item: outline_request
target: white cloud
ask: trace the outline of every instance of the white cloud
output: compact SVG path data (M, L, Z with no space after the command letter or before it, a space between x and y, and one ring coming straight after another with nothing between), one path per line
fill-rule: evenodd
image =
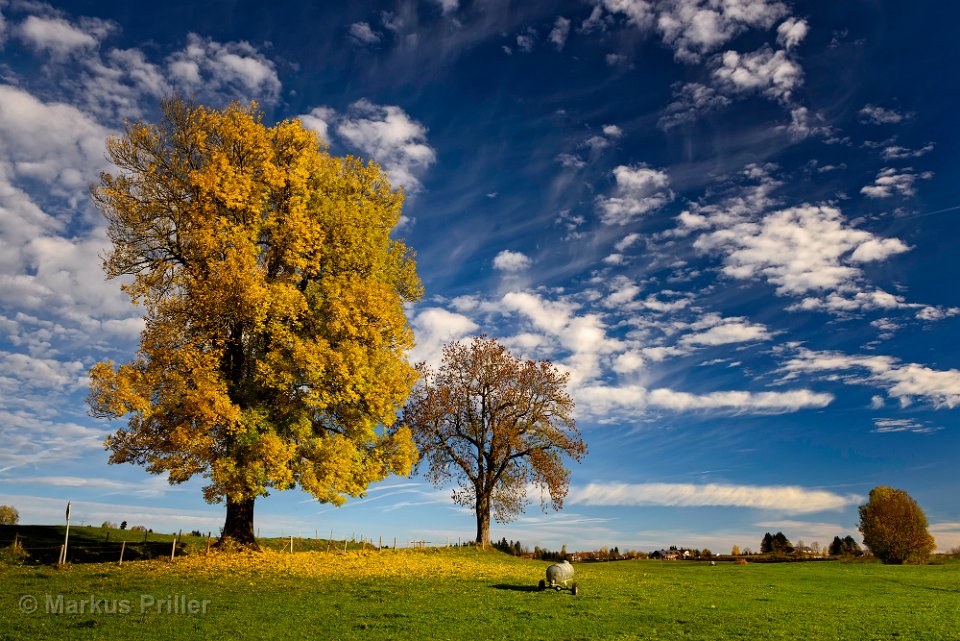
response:
M45 103L22 89L0 84L0 145L5 151L5 160L11 163L15 175L45 182L61 196L73 196L86 191L87 186L96 179L98 170L106 168L105 141L111 132L74 106L62 103Z
M612 368L614 372L623 375L634 373L643 370L646 364L646 360L641 352L634 350L630 350L618 355L614 360Z
M750 29L768 29L790 12L785 3L772 0L602 0L595 5L590 17L580 26L583 31L607 28L610 16L623 15L629 24L644 34L656 31L673 51L676 59L688 63L699 63L703 56L717 50L732 39ZM800 23L806 22L790 18L790 27L784 29L790 34L790 41L802 39Z
M548 38L559 51L563 49L568 37L571 23L569 19L559 16L556 20L552 29L549 34Z
M948 552L956 548L960 547L960 522L940 522L938 523L930 523L928 530L930 534L934 536L937 546L937 552Z
M783 128L795 139L801 140L812 135L825 135L831 133L831 128L825 122L821 114L811 114L810 110L806 107L799 106L791 108L790 112L791 118L791 123Z
M605 325L599 315L591 313L576 315L577 306L567 301L549 301L529 292L508 292L500 302L500 309L505 313L518 312L531 322L535 328L555 338L570 355L559 364L571 375L571 386L575 387L601 374L600 362L601 357L621 350L620 341L607 337Z
M0 451L0 469L18 467L42 462L48 464L71 460L91 451L102 451L105 431L60 418L55 410L50 407L36 407L36 411L22 407L12 408L7 407L7 400L15 400L7 386L8 378L0 380L3 385L4 398L0 402L0 435L5 445Z
M603 0L602 4L605 9L611 13L619 13L625 15L629 23L642 29L649 27L652 23L654 18L654 10L653 3L647 0Z
M337 116L335 109L323 106L312 108L307 114L301 114L298 117L306 128L317 132L322 140L329 143L330 139L330 128L336 122Z
M535 47L536 40L535 37L535 32L529 31L524 33L517 35L516 39L517 49L525 53L531 53Z
M716 59L717 66L713 71L713 77L721 86L734 93L758 92L775 99L786 102L790 100L792 91L803 84L803 70L797 63L789 59L784 50L774 50L765 46L755 52L741 53L734 51L727 51Z
M756 323L752 323L743 317L735 317L721 318L716 315L710 315L693 326L699 331L683 336L680 341L682 345L693 347L717 346L737 343L769 340L772 336L766 326Z
M915 310L916 318L927 321L934 321L960 314L960 308L949 308L937 307L916 303L908 303L904 296L895 295L880 289L867 289L863 291L854 291L852 284L844 293L832 292L822 298L808 297L789 307L788 311L803 310L820 310L835 313L849 313L861 311L904 309L902 310Z
M587 147L594 153L598 152L607 147L611 144L609 140L602 136L598 136L594 135L582 142L582 146Z
M895 419L877 418L873 420L874 426L873 432L881 434L906 432L920 434L931 434L942 430L942 427L932 425L927 422L922 422L915 419Z
M348 33L352 40L359 44L367 45L379 43L382 39L382 34L373 30L367 22L358 22L350 25Z
M656 27L666 44L673 48L677 59L686 62L694 63L700 61L701 56L716 50L736 36L750 28L768 29L780 18L787 14L788 8L784 3L765 0L667 0L657 4L658 13Z
M618 252L622 252L629 248L641 240L642 236L638 233L629 233L618 241L615 246Z
M717 91L714 87L699 83L693 82L691 83L676 83L673 87L673 101L668 104L658 122L658 127L665 130L684 124L693 122L706 113L717 110L730 104L730 98Z
M584 386L576 391L576 400L581 409L600 416L616 410L630 410L659 409L671 411L718 411L740 413L774 414L798 411L804 409L820 409L830 404L834 399L832 394L815 392L805 389L782 392L755 392L735 390L697 394L664 388L650 390L638 385L609 386L605 385ZM643 353L649 357L649 350Z
M617 184L613 197L598 197L597 201L603 223L625 225L647 212L658 209L673 200L674 194L669 188L669 176L663 171L649 168L645 165L633 166L622 165L615 168L613 172Z
M555 158L564 168L576 171L577 170L581 169L588 164L578 156L566 153L561 153Z
M809 30L809 26L806 20L789 17L777 27L777 42L786 49L790 49L797 46L806 36Z
M858 112L862 121L871 124L896 124L912 116L910 114L904 114L893 109L889 109L869 104L868 104Z
M416 362L425 361L430 365L437 366L440 361L444 344L454 340L458 340L476 331L479 327L474 321L464 315L448 311L438 307L430 307L414 315L411 324L415 332L416 344L410 355L410 362Z
M606 256L603 260L604 263L610 265L621 265L625 263L625 257L621 254L617 253L613 253Z
M608 124L602 127L603 134L610 138L618 138L622 136L623 132L621 128L616 125Z
M736 222L727 227L701 235L694 244L700 250L724 254L724 274L737 279L763 278L776 286L779 295L798 295L813 291L858 291L863 274L855 264L883 259L910 249L898 239L882 239L869 232L848 226L841 212L835 207L804 205L774 212L759 222L746 221Z
M274 101L278 98L281 86L274 62L266 57L253 46L245 41L222 43L190 32L184 49L171 55L167 60L167 70L172 80L182 91L205 98L225 96L229 99Z
M893 255L909 251L911 248L897 238L874 238L861 243L853 252L850 256L850 260L854 262L869 262L883 260Z
M609 53L605 55L605 60L607 65L612 67L626 62L626 57L620 54L614 53Z
M529 257L522 253L508 250L503 250L496 255L493 261L493 267L497 270L507 272L517 272L526 270L531 266L532 261Z
M830 491L793 486L760 486L717 484L706 484L702 485L665 483L592 483L585 486L571 488L566 501L569 505L616 506L728 507L760 509L791 514L801 514L844 509L863 501L863 497L855 495L839 495Z
M419 177L436 161L436 152L426 141L427 129L422 124L413 119L398 106L374 104L364 98L351 105L348 113L339 120L335 130L338 135L382 165L388 174L393 185L402 187L409 192L419 191L422 187Z
M55 55L63 56L80 49L93 49L99 44L96 36L69 22L59 17L42 17L35 15L31 15L20 24L17 32L20 38L39 51L47 51Z
M881 154L883 160L894 160L918 158L932 151L935 145L932 141L920 148L916 149L911 149L897 145L885 147Z
M919 399L931 403L934 407L951 409L960 405L960 370L935 370L916 363L903 363L892 357L879 355L865 356L851 356L839 352L810 350L805 348L798 348L795 356L787 361L782 368L787 374L787 381L800 374L841 373L856 371L863 374L843 374L842 379L849 383L870 384L884 388L889 396L897 399L904 407Z
M918 174L913 172L912 168L897 169L893 168L884 168L878 174L873 185L867 185L860 189L861 193L870 198L887 198L897 194L906 197L913 197L916 193L915 182L919 179L926 180L932 178L933 173L928 171Z
M448 15L457 11L459 7L459 0L433 0L434 4L438 5L441 9L443 15Z
M0 386L9 393L14 390L8 386L14 385L18 388L28 387L33 390L73 391L87 387L87 368L78 360L66 361L32 356L25 354L0 351Z

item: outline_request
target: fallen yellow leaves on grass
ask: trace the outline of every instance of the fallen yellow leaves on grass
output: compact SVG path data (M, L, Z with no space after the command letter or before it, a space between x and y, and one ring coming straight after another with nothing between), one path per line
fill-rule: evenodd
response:
M342 553L326 552L303 552L293 553L268 550L259 552L215 553L182 557L173 562L151 562L143 569L171 576L214 577L261 577L273 575L308 578L348 578L355 579L399 577L405 578L456 577L490 580L526 577L538 572L539 568L519 560L496 554L471 550L455 551L436 549L411 550L367 550Z

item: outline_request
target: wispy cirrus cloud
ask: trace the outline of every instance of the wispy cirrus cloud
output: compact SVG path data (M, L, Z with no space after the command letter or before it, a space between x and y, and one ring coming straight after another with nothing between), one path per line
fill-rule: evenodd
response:
M694 393L666 388L649 389L638 385L589 385L576 390L576 399L585 411L598 415L625 410L661 410L681 412L712 411L739 414L778 414L810 409L822 409L834 401L833 394L803 389L780 392L775 391L759 392L734 390Z
M927 422L922 422L915 419L900 419L878 418L873 420L874 426L873 432L884 434L908 432L906 433L927 434L931 434L942 430L943 428L939 426L935 426Z
M801 514L840 510L862 502L864 497L857 495L841 495L825 490L806 488L798 486L763 486L719 484L641 483L593 483L571 489L566 502L571 505L616 506L725 507L760 509L790 514Z

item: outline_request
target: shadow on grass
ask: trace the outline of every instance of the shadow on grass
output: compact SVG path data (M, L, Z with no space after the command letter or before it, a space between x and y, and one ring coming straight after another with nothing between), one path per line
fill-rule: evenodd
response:
M498 584L491 586L495 589L522 592L537 592L541 590L535 585L517 585L501 584Z

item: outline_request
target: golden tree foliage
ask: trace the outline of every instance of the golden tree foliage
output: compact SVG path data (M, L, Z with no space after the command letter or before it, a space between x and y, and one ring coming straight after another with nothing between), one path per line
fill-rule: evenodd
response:
M0 505L0 525L17 525L19 522L19 513L15 507L7 505Z
M146 324L136 359L129 364L98 363L91 371L90 406L96 416L114 418L129 415L129 423L107 439L111 462L135 462L178 483L199 474L206 478L205 499L230 504L249 502L268 491L298 485L322 501L340 504L349 496L362 495L369 483L393 473L408 474L418 455L408 430L394 426L396 417L418 376L405 358L414 341L402 305L422 294L411 250L389 236L400 217L403 194L392 190L380 167L351 157L331 158L322 142L296 119L265 127L255 104L213 110L172 99L164 102L162 122L129 124L122 136L108 140L108 152L119 174L103 174L91 194L106 218L113 249L103 263L108 278L128 277L123 289L144 308Z
M863 535L864 543L876 557L889 564L917 564L925 562L936 547L934 538L929 534L926 516L917 503L903 490L883 486L879 486L870 491L868 503L859 507L860 521L859 529Z
M560 509L568 489L570 472L563 464L564 455L579 462L587 451L573 418L574 402L565 389L569 376L549 362L517 359L495 340L480 336L467 345L453 342L444 347L442 363L436 373L424 365L419 366L423 375L404 411L403 423L411 429L431 481L440 487L454 478L459 486L453 497L459 504L474 507L477 519L477 543L488 545L491 510L497 521L507 521L524 510L527 503L527 485L540 487L544 505L548 494L554 509Z

